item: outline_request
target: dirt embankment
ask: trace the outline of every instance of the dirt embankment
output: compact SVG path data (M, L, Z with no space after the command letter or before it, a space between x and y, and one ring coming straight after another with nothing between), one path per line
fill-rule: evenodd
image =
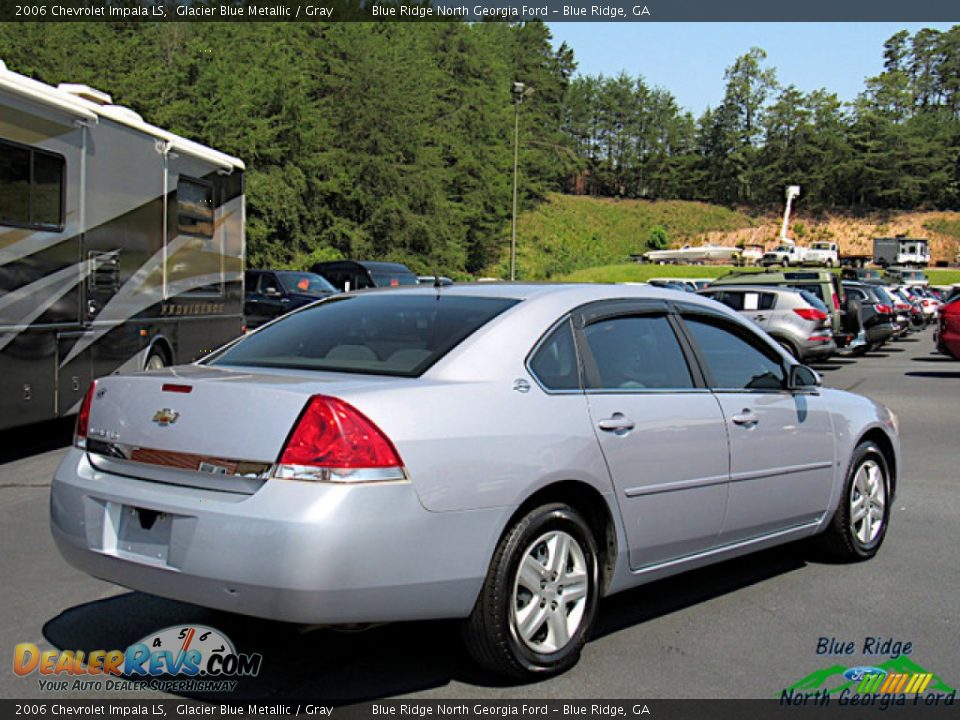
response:
M873 238L903 236L929 239L932 263L946 261L953 263L960 248L960 212L932 212L915 212L867 215L862 217L828 216L816 218L797 215L793 217L790 226L790 235L803 245L819 240L837 242L843 255L872 255ZM768 249L776 244L783 218L768 216L754 219L754 227L728 231L713 231L700 236L701 241L725 245L735 245L742 243L764 244Z

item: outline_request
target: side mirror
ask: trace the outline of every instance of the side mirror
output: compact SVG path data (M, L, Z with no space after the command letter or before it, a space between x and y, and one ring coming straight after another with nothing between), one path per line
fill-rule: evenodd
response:
M791 391L809 391L822 386L821 377L812 369L804 365L791 365L789 371L788 378L787 389Z
M273 287L269 287L264 290L264 295L271 298L276 298L281 296L282 294L280 291Z

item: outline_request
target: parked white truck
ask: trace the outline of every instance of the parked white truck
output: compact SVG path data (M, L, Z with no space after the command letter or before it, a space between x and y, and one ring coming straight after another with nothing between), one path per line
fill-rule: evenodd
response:
M803 264L824 266L829 268L839 266L839 255L838 244L824 241L819 241L811 244L809 248L806 248L803 254Z
M798 246L791 241L781 243L769 251L765 252L759 264L763 266L780 265L784 267L795 266L803 264L806 254L806 248Z

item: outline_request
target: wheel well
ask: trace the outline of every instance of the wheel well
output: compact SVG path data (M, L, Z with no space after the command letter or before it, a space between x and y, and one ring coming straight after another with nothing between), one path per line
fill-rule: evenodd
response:
M600 571L601 594L605 593L613 576L617 554L617 542L615 526L607 503L597 489L583 482L571 480L558 482L542 488L525 500L510 518L506 528L511 527L518 520L534 508L552 502L562 502L580 512L593 532L598 550L598 563Z
M149 348L145 360L145 364L150 355L156 352L161 354L164 358L166 365L173 365L173 354L172 349L168 341L163 336L159 336L154 339Z
M891 497L896 491L896 480L897 474L896 459L892 443L887 435L883 431L878 428L874 428L863 435L858 444L867 441L874 442L880 449L888 465L890 471L891 493Z

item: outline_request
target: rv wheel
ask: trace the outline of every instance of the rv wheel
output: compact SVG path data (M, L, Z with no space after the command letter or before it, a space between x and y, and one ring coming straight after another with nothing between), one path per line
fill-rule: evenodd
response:
M144 369L148 371L161 369L165 367L169 364L163 351L157 348L153 348L150 352L145 363Z

